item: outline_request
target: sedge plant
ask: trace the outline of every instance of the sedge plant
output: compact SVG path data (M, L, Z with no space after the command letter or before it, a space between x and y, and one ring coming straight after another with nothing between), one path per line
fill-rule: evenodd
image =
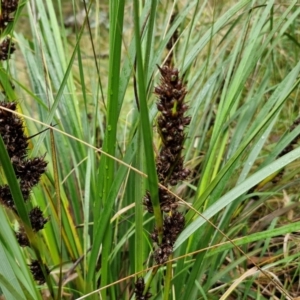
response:
M298 140L300 132L298 96L299 72L299 20L300 8L296 0L285 2L274 0L196 1L77 1L1 0L1 41L8 51L5 60L1 58L0 79L1 86L0 113L0 127L7 114L12 122L2 127L7 131L13 122L17 123L26 145L14 144L2 132L0 141L1 185L6 187L5 193L0 193L0 293L6 299L224 299L294 299L298 293L299 259L298 159L300 155ZM37 182L25 193L21 172L30 170L23 160L33 162L37 157L42 165ZM37 206L40 230L35 230L29 212ZM23 152L22 160L16 160L12 154L19 146ZM43 279L33 276L40 266ZM10 206L3 203L8 193ZM20 248L20 237L27 242ZM0 58L4 50L0 46Z

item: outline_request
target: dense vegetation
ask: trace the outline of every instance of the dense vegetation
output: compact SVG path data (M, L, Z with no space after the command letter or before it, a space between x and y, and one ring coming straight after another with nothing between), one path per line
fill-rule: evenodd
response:
M299 216L298 169L300 150L297 145L300 133L298 96L299 88L300 7L297 1L208 1L79 1L1 0L0 83L0 165L0 294L3 299L165 299L295 299L299 294Z

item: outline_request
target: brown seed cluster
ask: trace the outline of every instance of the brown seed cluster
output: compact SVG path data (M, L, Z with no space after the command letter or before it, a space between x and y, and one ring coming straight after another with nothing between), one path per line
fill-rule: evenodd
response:
M39 261L37 260L33 260L29 266L30 269L34 279L36 281L40 284L46 283L45 282L46 280ZM49 272L49 270L45 264L44 267L46 271L47 275Z
M164 65L162 68L159 68L161 75L161 84L155 88L155 93L158 97L157 107L160 112L157 121L158 130L163 144L159 154L156 159L156 165L159 182L165 186L169 185L174 186L180 181L185 180L190 174L190 170L183 167L183 158L181 154L185 137L184 128L189 125L191 118L184 115L188 108L184 101L187 92L182 82L179 78L179 73L177 69L174 69ZM159 189L159 197L162 210L168 212L176 208L176 198L168 193L164 189ZM144 200L144 204L149 212L153 212L152 204L149 193L146 193Z
M184 228L185 224L185 219L182 213L175 211L171 216L165 216L163 224L163 237L162 242L159 247L155 250L154 255L155 260L158 264L162 264L166 262L173 251L173 246L178 236ZM151 235L152 240L158 244L158 233L156 228Z
M28 139L24 132L23 122L19 117L12 113L0 108L0 132L15 172L16 176L19 181L20 187L24 200L27 201L33 187L38 184L42 174L46 171L47 163L44 159L44 156L31 159L27 158ZM36 232L43 229L48 220L43 214L39 207L34 207L29 213L29 217L33 231ZM9 186L7 184L0 186L0 203L12 210L17 214ZM21 247L31 246L24 228L21 223L19 230L16 234L16 237ZM34 262L30 267L33 273L34 278L38 278L38 282L44 282L36 264L38 262ZM16 109L16 103L12 102L0 102L0 106L15 111Z
M155 88L155 92L159 99L157 103L157 109L161 112L157 120L159 133L163 142L163 146L156 161L158 177L160 182L164 184L176 185L179 181L184 180L189 176L190 172L188 169L183 168L183 158L181 155L185 138L184 128L189 125L191 118L184 115L188 108L184 101L187 92L182 82L178 77L179 73L177 69L173 69L167 66L165 66L159 69L162 74L160 86Z
M15 172L17 178L20 178L20 182L21 186L25 186L29 189L30 189L36 185L37 185L39 181L41 176L45 171L47 166L47 162L45 162L44 157L38 157L31 159L23 159L23 160L17 157L13 157L12 160Z
M6 37L0 44L0 59L3 61L8 60L10 57L14 52L16 48L15 47L14 43L12 42L10 37Z
M145 284L144 279L143 277L139 277L136 282L135 285L135 294L136 300L145 300L150 299L150 298L152 295L149 291L145 292Z
M157 120L158 131L162 141L162 147L156 159L156 166L159 182L166 187L176 185L181 181L187 179L190 174L190 170L184 168L182 152L185 138L185 127L189 125L191 118L185 114L189 107L183 102L187 92L184 85L180 79L178 70L165 65L160 69L161 77L160 85L155 88L155 93L158 97L157 108L160 113ZM178 206L176 197L163 188L159 187L159 198L161 210L164 214L162 240L159 244L158 231L156 228L150 236L157 246L154 254L154 258L158 264L162 264L166 262L173 251L173 246L178 236L184 227L185 221L183 214L175 210ZM147 191L143 202L148 212L153 213L153 209L150 195Z
M25 157L27 154L28 141L24 133L23 123L20 118L5 110L0 109L0 133L6 146L8 153L11 158L16 157L21 159ZM16 102L0 102L0 105L8 109L15 111L16 109Z
M32 227L34 231L38 231L43 229L45 224L47 223L48 219L45 219L43 215L43 213L39 207L34 207L29 213L29 217Z
M14 21L14 17L12 16L16 11L18 7L18 0L2 0L1 3L0 25L0 27L2 31L7 27L8 23L12 22Z
M16 232L16 238L20 246L23 247L30 246L30 243L28 239L27 235L23 226L20 226L19 230L20 231Z
M46 171L47 162L45 162L44 157L39 157L31 159L26 158L27 154L28 140L25 134L22 120L17 116L12 113L0 108L0 132L13 166L16 176L19 180L21 190L24 200L28 200L31 191L34 186L38 184L41 176ZM0 202L8 208L14 209L14 204L10 190L8 185L2 185L0 188ZM0 106L16 111L16 103L12 102L0 102ZM34 230L38 231L40 229L33 227Z
M0 32L2 32L7 28L8 24L14 21L14 19L13 15L16 11L18 7L18 0L2 0L1 3L0 24ZM0 42L0 60L4 61L9 59L11 55L15 50L15 46L10 37L7 36L7 37Z
M0 134L3 140L15 172L16 176L19 181L20 187L24 200L27 201L33 187L38 184L41 176L46 171L47 162L45 162L44 157L38 157L31 159L27 159L28 139L24 132L23 122L21 118L16 115L1 108L2 107L15 111L17 106L15 102L0 102ZM1 0L0 25L0 33L2 36L6 34L5 30L8 29L8 24L14 21L14 14L18 8L19 0ZM44 218L42 211L39 207L34 207L29 213L29 218L33 231L36 232L43 229L48 219ZM33 259L29 267L35 280L41 284L45 282L45 275L50 272L47 267L41 267L42 262ZM9 185L2 185L0 188L0 203L13 211L17 215L17 213L10 189ZM11 54L15 51L15 46L8 35L0 43L0 60L4 61L10 59ZM20 224L19 230L16 234L16 239L21 247L31 246L23 224ZM10 82L11 87L14 88L13 84ZM42 269L46 271L44 275ZM5 95L5 91L1 92Z
M175 210L178 207L177 200L174 196L164 189L160 187L159 188L159 197L161 210L166 213L167 213L171 212L171 210ZM146 196L145 194L143 203L148 211L149 213L153 213L153 209L151 199L150 194L147 190Z

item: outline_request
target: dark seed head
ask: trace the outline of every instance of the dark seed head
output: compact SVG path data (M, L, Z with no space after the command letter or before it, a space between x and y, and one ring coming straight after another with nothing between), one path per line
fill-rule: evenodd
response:
M34 231L38 231L44 228L44 226L48 221L48 219L44 218L43 214L40 208L38 207L36 207L32 209L29 214L29 218L32 226L32 228Z
M46 279L39 262L37 260L33 260L29 266L31 272L35 281L36 281L40 284L41 284L45 283ZM48 275L49 272L48 267L44 265L45 270Z
M25 247L30 245L28 238L24 229L24 227L20 227L19 231L17 232L16 233L16 237L18 242L21 247Z

